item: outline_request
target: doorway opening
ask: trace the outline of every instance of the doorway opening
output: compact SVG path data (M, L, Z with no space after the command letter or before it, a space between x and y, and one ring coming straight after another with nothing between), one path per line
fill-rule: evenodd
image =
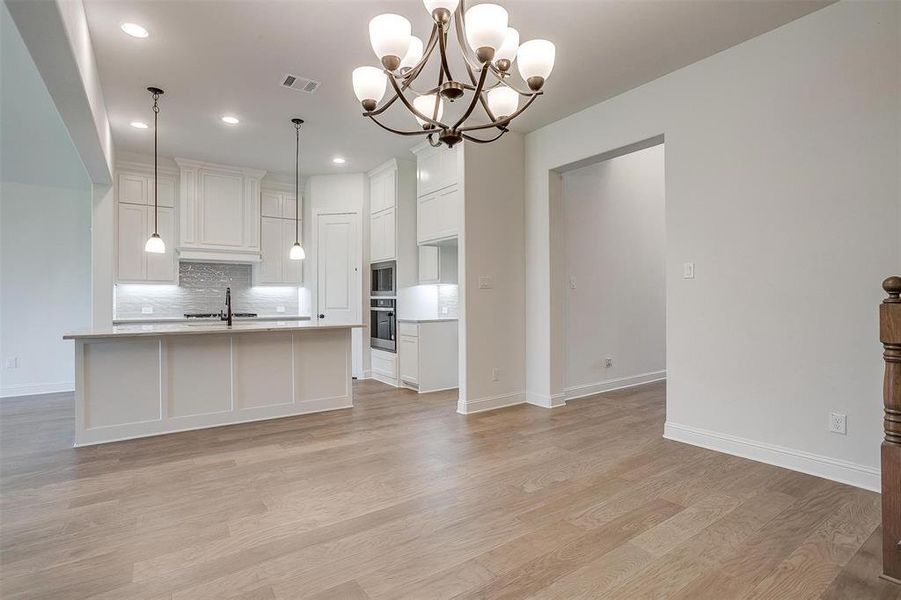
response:
M564 266L564 354L563 377L565 398L569 400L666 379L666 246L664 145L661 137L614 153L575 163L562 173L562 246Z

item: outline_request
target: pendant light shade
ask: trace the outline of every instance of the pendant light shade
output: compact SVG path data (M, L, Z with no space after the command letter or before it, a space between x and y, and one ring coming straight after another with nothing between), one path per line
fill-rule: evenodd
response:
M289 260L302 260L306 257L304 249L299 240L299 217L300 213L299 176L299 130L304 121L298 118L292 118L291 121L294 124L296 141L295 156L295 242L289 251Z
M412 28L409 20L397 14L386 13L376 16L370 21L369 28L371 46L385 68L392 72L398 68L401 60L406 54L409 48Z
M500 6L495 4L480 4L467 9L465 16L466 38L472 50L476 52L479 59L483 62L490 60L494 57L495 51L501 47L506 38L508 25L508 12Z
M299 242L295 242L295 244L291 248L289 252L289 259L294 260L302 260L306 257L304 249Z
M437 121L441 121L443 114L443 102L439 97L434 94L427 94L416 97L413 102L413 106L422 114ZM427 122L418 116L414 115L418 123L423 127L430 126ZM437 101L437 113L436 111L436 103Z
M165 249L165 244L161 238L158 233L154 233L150 236L145 244L145 252L157 254L164 254L166 250Z
M148 253L159 254L164 254L166 251L165 244L158 232L158 148L158 118L159 110L158 101L160 96L164 93L162 89L155 87L150 87L146 89L152 94L153 101L154 123L154 209L153 232L146 242L144 250Z

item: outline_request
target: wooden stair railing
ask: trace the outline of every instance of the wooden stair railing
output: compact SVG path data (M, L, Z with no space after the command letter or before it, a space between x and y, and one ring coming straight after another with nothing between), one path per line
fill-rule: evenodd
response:
M883 578L901 584L901 277L893 276L883 281L883 288L889 295L880 306L880 339L884 347L885 372L884 381L884 439L881 446L882 528L883 532Z

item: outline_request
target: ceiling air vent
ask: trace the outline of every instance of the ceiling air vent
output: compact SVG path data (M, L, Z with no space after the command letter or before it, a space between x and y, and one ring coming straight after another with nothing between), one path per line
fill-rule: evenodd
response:
M284 78L281 84L284 87L310 94L314 93L321 84L321 82L294 75L288 74Z

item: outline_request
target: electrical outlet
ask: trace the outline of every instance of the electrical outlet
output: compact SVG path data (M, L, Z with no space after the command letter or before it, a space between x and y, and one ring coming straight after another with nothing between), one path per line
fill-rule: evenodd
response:
M441 307L441 314L443 315L447 315L449 311L448 308L449 307L443 306L445 307Z
M570 282L569 284L571 289L576 289L576 281L575 277L570 277Z
M491 276L479 276L478 281L478 289L492 289L494 286L494 278Z
M276 308L276 312L279 313L284 313L286 310L285 306L277 306Z
M499 381L499 375L500 373L498 368L494 368L492 371L492 381L496 382Z
M18 368L18 357L9 357L11 358L7 358L5 365L6 369L14 369Z
M153 307L151 306L142 306L141 312L146 315L153 314Z
M606 368L611 368L613 365L613 358L611 357L607 357L604 362L605 369Z
M833 412L830 413L829 426L829 431L835 433L841 434L843 435L847 433L846 428L847 415L839 413Z
M683 279L695 279L695 266L693 262L684 262L683 265Z

